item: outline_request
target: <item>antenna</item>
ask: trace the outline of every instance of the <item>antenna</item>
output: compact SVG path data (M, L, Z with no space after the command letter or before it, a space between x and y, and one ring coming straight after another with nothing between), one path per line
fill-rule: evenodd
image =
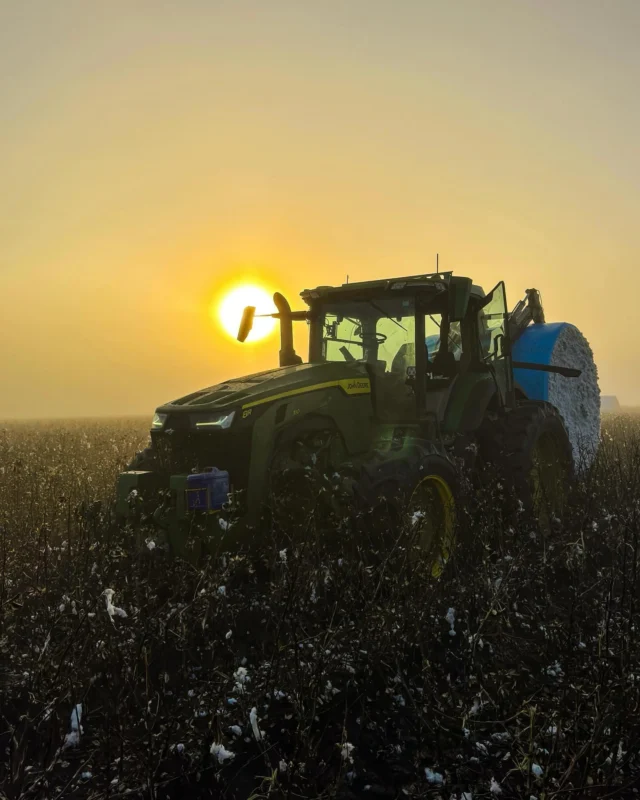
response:
M436 274L439 274L439 255L437 252L436 257Z
M346 278L346 283L348 286L349 282L349 276L347 273Z

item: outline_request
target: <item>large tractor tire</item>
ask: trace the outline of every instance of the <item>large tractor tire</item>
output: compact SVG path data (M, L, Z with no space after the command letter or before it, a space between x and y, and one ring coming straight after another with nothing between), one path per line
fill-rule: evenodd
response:
M316 524L326 522L332 515L338 517L349 512L342 496L343 483L348 476L337 472L344 462L346 451L340 434L333 428L311 421L307 427L301 427L285 433L275 447L269 468L266 509L271 520L280 524L290 522L301 523L306 527L312 520Z
M424 558L431 564L431 572L434 577L439 577L452 552L455 536L455 503L457 480L455 468L448 459L436 452L421 457L416 464L399 463L397 476L390 475L381 482L376 493L378 499L371 514L375 521L389 527L385 537L387 550L398 543L403 543L409 559Z
M483 430L482 440L485 459L496 467L500 479L511 491L511 495L518 503L519 510L523 509L534 516L543 532L548 533L562 517L567 504L569 491L574 475L574 465L572 447L564 421L555 407L543 401L523 401L513 410L508 412Z

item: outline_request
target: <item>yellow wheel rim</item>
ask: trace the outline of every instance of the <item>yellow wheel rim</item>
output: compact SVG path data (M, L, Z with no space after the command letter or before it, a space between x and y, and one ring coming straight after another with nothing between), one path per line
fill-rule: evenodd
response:
M439 475L431 474L422 478L413 491L409 501L409 521L412 537L412 544L418 547L431 561L431 572L433 577L439 577L450 556L454 539L455 505L453 493L447 481Z

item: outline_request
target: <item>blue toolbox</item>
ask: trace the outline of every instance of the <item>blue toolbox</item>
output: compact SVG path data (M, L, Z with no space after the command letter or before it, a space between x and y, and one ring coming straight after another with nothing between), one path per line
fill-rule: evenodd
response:
M211 466L201 473L192 474L187 477L187 486L186 490L187 510L192 511L219 511L228 500L229 488L229 472Z

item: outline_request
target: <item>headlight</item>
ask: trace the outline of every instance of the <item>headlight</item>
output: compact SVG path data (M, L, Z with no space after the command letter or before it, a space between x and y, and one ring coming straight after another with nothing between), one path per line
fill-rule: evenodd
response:
M168 414L163 414L155 413L151 425L151 430L159 430L163 428L167 418Z
M192 424L197 430L218 429L226 429L231 425L235 415L235 411L225 412L216 414L204 415L200 415L192 418Z

